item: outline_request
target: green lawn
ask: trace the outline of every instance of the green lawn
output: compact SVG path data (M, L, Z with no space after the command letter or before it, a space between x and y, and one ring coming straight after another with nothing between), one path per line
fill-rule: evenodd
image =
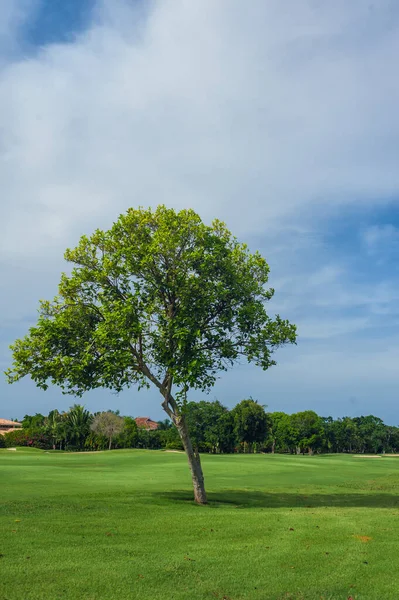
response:
M129 600L184 600L349 599L386 600L399 598L399 558L398 545L399 523L399 458L388 457L372 459L342 456L302 457L258 455L202 456L210 502L208 507L196 507L191 500L190 476L184 455L157 451L116 451L91 454L74 454L0 450L0 600Z

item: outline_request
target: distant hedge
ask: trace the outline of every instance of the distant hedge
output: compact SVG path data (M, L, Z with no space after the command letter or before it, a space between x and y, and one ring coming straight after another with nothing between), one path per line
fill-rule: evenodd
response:
M18 429L5 434L6 435L0 437L4 438L4 447L10 448L11 447L21 446L32 447L47 449L51 447L48 438L39 432L31 432L28 430L22 429Z

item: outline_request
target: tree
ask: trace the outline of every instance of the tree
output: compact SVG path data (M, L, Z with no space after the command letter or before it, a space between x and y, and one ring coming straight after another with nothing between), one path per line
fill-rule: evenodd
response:
M65 258L73 267L70 275L62 274L58 295L53 301L41 301L38 324L13 345L13 365L6 373L10 384L29 374L37 386L46 390L50 383L59 385L64 392L80 396L93 388L105 387L117 392L132 385L140 387L155 385L162 397L162 407L179 431L191 471L196 503L207 503L200 458L194 454L183 409L189 388L210 391L220 370L226 370L242 357L265 370L274 365L273 351L282 345L296 342L296 327L278 316L273 319L268 316L265 306L275 291L266 287L270 267L258 252L251 254L245 244L240 244L219 220L205 226L194 210L177 211L161 206L154 210L130 209L107 231L98 230L90 237L83 236L75 249L66 251Z
M74 404L67 414L67 430L70 438L79 448L83 448L86 436L88 435L93 418L93 415L83 406L78 404Z
M347 452L351 453L355 451L359 441L359 434L357 424L349 417L344 417L336 420L333 424L334 433L338 452Z
M321 419L314 411L308 410L291 415L292 424L294 429L297 433L297 444L298 450L303 452L307 450L309 454L313 454L314 450L320 449L325 441L323 423Z
M124 417L124 425L122 430L118 438L118 442L122 447L127 448L131 448L135 446L137 442L138 438L138 429L137 424L134 418L127 416Z
M218 401L216 400L213 402L205 402L201 403L204 407L203 418L205 422L205 443L208 449L213 453L228 452L234 450L234 425L233 416L229 410Z
M223 452L227 450L231 450L234 446L233 419L227 408L223 406L218 400L211 402L204 401L196 402L188 402L185 408L185 413L187 420L190 437L196 452L205 451L216 453Z
M232 411L234 422L234 428L238 442L240 443L244 443L244 450L247 443L250 449L252 448L252 444L262 442L266 439L267 425L267 417L263 407L255 401L251 399L244 400L237 404Z
M112 440L123 431L125 423L123 418L113 412L107 411L109 412L102 412L95 415L92 423L90 427L92 431L98 435L106 436L109 442L108 448L110 451L112 444Z
M50 437L52 441L52 446L54 450L57 443L61 443L65 436L65 430L63 416L57 409L53 409L49 414L44 420L44 424L43 428L45 433Z
M362 416L353 418L353 422L357 425L359 434L359 452L371 452L375 453L385 451L387 438L386 427L381 419L372 415Z
M323 430L324 446L324 450L328 452L336 452L337 443L334 426L334 422L333 417L329 416L327 417L320 417L322 425Z
M22 423L22 427L25 429L34 430L40 430L43 425L45 420L45 416L40 413L36 413L35 415L25 415L21 423Z
M268 437L271 444L271 452L275 454L276 448L278 452L291 451L293 446L295 446L295 441L293 438L293 430L290 416L283 412L267 413Z
M386 451L391 452L397 453L399 449L399 428L394 426L386 426Z
M162 431L166 431L173 427L173 426L172 422L168 419L163 419L165 420L158 421L158 430Z

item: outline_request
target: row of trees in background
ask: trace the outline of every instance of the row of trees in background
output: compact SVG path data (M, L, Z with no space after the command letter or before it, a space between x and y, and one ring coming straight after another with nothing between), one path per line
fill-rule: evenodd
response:
M386 453L399 451L399 428L385 425L382 420L375 416L347 417L336 419L318 416L314 411L304 411L289 415L283 412L268 412L256 401L249 399L241 402L230 410L218 401L188 402L185 407L188 425L195 452L225 453L244 452L263 452L296 454L331 453ZM81 405L75 404L66 412L52 411L46 416L39 414L25 416L22 422L22 428L0 437L0 445L10 446L30 446L46 449L73 450L99 450L115 448L135 448L184 450L177 430L169 420L159 421L157 430L149 430L139 427L133 417L120 415L118 411L91 413Z

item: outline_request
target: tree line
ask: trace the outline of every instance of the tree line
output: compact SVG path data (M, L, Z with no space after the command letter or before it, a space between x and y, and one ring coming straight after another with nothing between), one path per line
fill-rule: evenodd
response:
M263 406L253 399L245 399L230 410L218 401L187 402L183 408L195 453L251 453L255 452L299 454L330 453L395 453L399 451L399 427L385 425L381 419L373 415L341 418L323 417L310 410L289 414L282 412L267 412ZM177 429L170 420L159 421L157 430L149 430L139 427L133 417L120 415L119 411L110 411L92 413L80 404L75 404L67 411L52 410L47 416L41 414L25 415L22 421L22 428L0 436L0 446L30 446L45 449L76 451L133 448L183 450L183 444Z

